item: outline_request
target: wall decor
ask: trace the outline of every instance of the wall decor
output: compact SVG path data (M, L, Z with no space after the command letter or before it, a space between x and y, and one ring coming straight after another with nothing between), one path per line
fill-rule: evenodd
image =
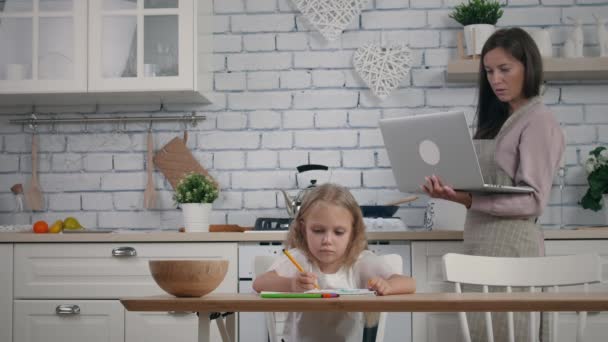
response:
M572 58L583 57L583 48L584 40L583 35L582 24L580 20L572 17L566 17L575 23L574 28L567 34L567 38L564 44L563 49L563 57L568 58Z
M356 71L369 87L376 96L382 100L386 98L392 90L398 87L402 80L408 76L412 62L411 55L411 51L408 46L401 44L395 44L384 47L383 44L369 43L356 50L353 57L353 63Z
M606 18L599 17L594 14L593 15L596 21L596 29L599 48L600 53L598 54L602 57L608 56L608 32L605 25L608 21L608 19Z
M542 57L552 57L553 53L552 48L552 43L550 33L551 32L547 29L535 30L537 31L530 32L531 37L532 37L536 44Z
M327 40L332 41L338 38L342 32L351 22L354 18L358 17L362 10L369 0L292 0L297 8L303 15L323 36Z

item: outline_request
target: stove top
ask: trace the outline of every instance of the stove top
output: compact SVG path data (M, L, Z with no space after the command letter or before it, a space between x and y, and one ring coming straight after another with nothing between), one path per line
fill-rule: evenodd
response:
M381 218L376 218L364 217L364 221L367 231L402 231L407 230L407 226L399 217ZM289 229L289 226L292 220L291 218L257 218L254 225L254 230L271 231L284 231Z
M364 223L368 232L375 231L403 231L407 230L407 225L399 217L381 218L363 217Z
M292 220L291 218L257 218L254 225L254 230L275 231L288 230L290 224Z

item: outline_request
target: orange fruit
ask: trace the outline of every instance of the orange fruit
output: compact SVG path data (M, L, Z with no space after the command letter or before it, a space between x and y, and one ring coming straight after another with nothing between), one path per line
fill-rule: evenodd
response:
M47 222L43 221L38 221L34 223L33 227L33 231L36 233L48 233L49 229Z

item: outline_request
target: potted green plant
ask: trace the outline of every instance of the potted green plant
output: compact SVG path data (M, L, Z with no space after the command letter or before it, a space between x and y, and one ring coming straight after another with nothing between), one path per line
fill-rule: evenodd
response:
M604 195L608 193L608 151L605 146L600 146L589 152L589 156L585 163L585 169L588 175L587 179L589 187L580 202L581 206L586 209L590 209L594 211L599 211L602 207L602 203L606 206L606 199Z
M218 187L214 180L207 177L201 174L195 173L189 173L180 180L175 190L173 197L174 201L181 207L183 213L185 229L187 231L208 231L209 225L209 218L213 201L218 198L219 192Z
M493 0L468 0L468 2L457 5L449 15L449 17L455 20L464 26L464 34L467 52L467 55L471 55L480 54L484 44L489 37L495 30L495 25L500 17L503 15L502 5L497 1Z

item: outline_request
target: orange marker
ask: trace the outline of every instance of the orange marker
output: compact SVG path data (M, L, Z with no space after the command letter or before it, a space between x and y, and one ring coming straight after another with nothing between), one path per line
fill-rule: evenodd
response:
M283 249L282 251L295 266L300 272L305 272L303 268L301 266L289 252L287 249ZM320 289L318 285L315 282L314 286L316 289Z

